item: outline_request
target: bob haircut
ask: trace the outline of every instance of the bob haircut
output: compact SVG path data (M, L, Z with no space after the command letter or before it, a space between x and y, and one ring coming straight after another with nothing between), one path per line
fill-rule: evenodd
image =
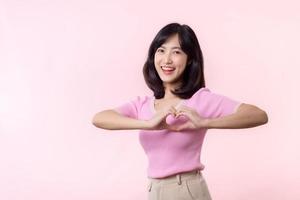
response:
M171 36L178 33L179 42L182 49L187 55L187 65L182 75L182 83L180 87L171 92L182 99L187 99L191 97L197 91L201 88L205 86L205 81L203 69L203 57L201 49L196 35L192 29L188 25L176 23L170 23L162 28L157 34L153 40L149 48L148 53L147 59L143 67L143 73L145 81L147 85L154 93L155 98L158 99L163 98L165 94L165 89L163 83L158 74L155 68L154 61L154 57L155 53L160 46Z

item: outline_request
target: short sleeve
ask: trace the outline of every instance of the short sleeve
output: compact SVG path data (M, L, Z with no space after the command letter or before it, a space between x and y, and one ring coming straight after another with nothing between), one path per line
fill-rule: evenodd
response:
M134 118L134 119L138 119L139 117L139 113L141 109L142 102L142 98L139 96L136 97L136 98L121 105L114 108L114 110L123 115L127 117Z
M228 115L235 113L238 108L238 107L243 103L239 101L228 97L223 95L212 92L207 88L204 88L200 90L202 91L198 91L195 98L197 102L196 102L199 112L203 114L207 117L214 118L220 117Z

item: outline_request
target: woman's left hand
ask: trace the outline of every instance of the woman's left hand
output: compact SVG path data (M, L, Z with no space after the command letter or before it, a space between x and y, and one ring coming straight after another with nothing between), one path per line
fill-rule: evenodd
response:
M181 115L187 116L189 120L182 124L176 125L172 125L168 128L173 131L190 130L195 130L199 129L206 128L206 124L208 120L209 119L204 118L199 115L197 111L189 107L183 105L176 109L177 110L175 119L176 118L177 118Z

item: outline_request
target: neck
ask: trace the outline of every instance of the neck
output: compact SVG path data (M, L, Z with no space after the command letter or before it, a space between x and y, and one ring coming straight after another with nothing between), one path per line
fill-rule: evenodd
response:
M165 90L164 100L165 99L174 99L179 98L170 91L175 89L175 87L167 87L166 85Z

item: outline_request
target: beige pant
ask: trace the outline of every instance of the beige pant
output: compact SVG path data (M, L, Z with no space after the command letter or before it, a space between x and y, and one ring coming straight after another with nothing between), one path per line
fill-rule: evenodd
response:
M165 178L156 179L152 178L148 178L148 200L212 200L205 180L200 170L196 170L198 171L187 172L175 175L170 176Z

